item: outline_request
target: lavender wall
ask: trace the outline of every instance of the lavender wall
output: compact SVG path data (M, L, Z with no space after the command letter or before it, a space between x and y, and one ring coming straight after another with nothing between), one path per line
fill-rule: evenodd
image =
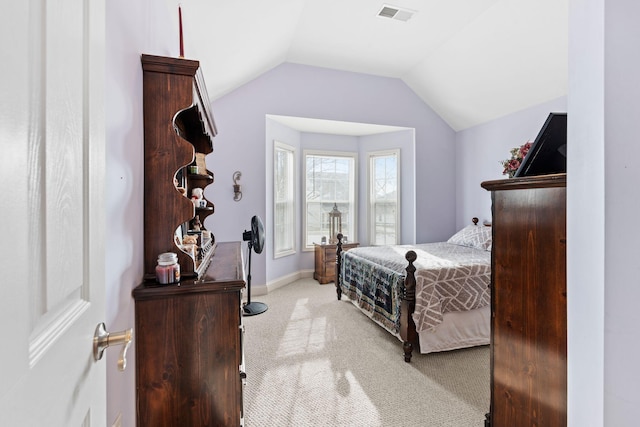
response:
M547 117L550 112L567 112L567 100L565 96L506 116L496 120L458 132L456 138L457 179L456 184L456 228L459 229L469 224L472 217L477 217L481 220L491 220L491 204L490 193L480 187L481 181L508 178L502 174L503 168L499 162L510 157L510 150L523 144L528 141L533 141L542 127Z
M213 102L213 110L219 130L214 151L206 160L216 174L216 182L207 188L207 197L215 203L216 213L208 218L205 225L212 230L219 241L238 240L253 214L267 218L267 194L271 191L267 184L267 163L270 159L269 146L265 140L266 131L265 116L269 114L388 125L415 128L415 147L418 167L416 173L416 211L417 221L416 240L420 242L447 239L455 230L455 175L454 150L455 132L400 80L288 63L284 63L251 82ZM236 170L242 170L244 193L242 202L234 203L229 194L232 174ZM258 287L266 284L266 257L254 257L252 282Z
M166 29L171 18L165 7L158 7L156 2L145 0L134 2L123 0L109 0L106 4L106 209L106 324L109 331L117 331L134 327L134 309L130 291L139 284L143 274L142 216L143 212L143 141L141 53L176 56L178 52L168 47L177 45L173 37L168 41ZM111 425L121 412L123 426L135 426L135 345L127 352L128 364L125 372L118 372L117 367L118 349L106 351L107 381L107 416L106 425Z

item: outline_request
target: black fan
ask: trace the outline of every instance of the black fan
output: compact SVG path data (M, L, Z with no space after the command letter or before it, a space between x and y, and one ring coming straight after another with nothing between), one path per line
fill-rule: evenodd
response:
M243 307L243 316L250 316L264 313L268 308L266 304L259 302L251 302L251 257L252 249L258 254L260 254L264 247L264 227L261 219L257 216L253 216L251 222L251 231L244 231L243 236L243 241L248 241L248 255L247 298L247 302Z

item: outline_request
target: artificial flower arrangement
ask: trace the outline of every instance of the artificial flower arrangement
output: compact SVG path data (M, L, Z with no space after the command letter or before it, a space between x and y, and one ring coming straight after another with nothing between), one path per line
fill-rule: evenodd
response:
M510 150L511 158L499 162L503 165L503 175L508 175L509 178L512 178L515 174L529 150L532 144L529 140L528 142L519 147L516 147Z

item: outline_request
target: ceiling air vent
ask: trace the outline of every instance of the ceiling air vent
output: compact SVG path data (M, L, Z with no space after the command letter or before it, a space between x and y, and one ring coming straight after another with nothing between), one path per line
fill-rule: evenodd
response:
M385 4L384 4L378 13L377 16L401 21L406 22L412 17L415 12L411 10Z

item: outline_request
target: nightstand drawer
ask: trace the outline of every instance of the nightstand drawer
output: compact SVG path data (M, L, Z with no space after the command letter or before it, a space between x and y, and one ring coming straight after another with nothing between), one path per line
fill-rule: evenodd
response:
M335 281L335 275L336 255L337 245L321 245L315 244L315 265L314 278L321 284L327 284ZM359 246L359 243L342 244L343 252Z

